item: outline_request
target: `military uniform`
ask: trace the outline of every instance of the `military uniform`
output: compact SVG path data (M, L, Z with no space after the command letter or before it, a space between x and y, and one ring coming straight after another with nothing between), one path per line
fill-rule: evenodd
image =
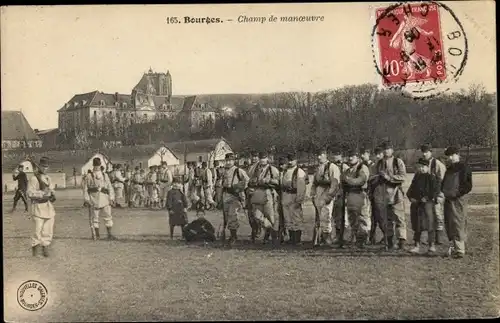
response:
M31 214L35 225L34 232L32 236L32 248L33 256L36 256L40 245L43 247L43 253L46 257L49 255L48 248L52 241L55 216L55 210L53 204L55 200L55 195L50 177L46 174L46 170L48 167L48 158L41 157L40 164L41 169L35 171L35 175L30 178L28 182L27 194L31 201Z
M216 206L216 204L213 199L213 185L214 187L213 176L212 172L208 167L207 169L206 164L204 161L202 169L201 170L201 177L200 175L201 183L201 188L203 191L203 203L205 208L208 209Z
M133 175L133 173L127 166L125 173L124 177L125 177L124 189L125 199L126 204L130 207L132 206L131 200L132 194L132 183L131 183Z
M404 208L404 194L401 186L406 178L406 168L404 162L400 159L393 156L385 157L377 163L376 169L377 177L373 194L374 194L375 211L387 222L387 231L388 247L391 248L394 246L393 238L394 234L398 240L400 249L402 249L407 238L406 219ZM382 146L383 150L392 149L392 145L387 143Z
M124 201L124 190L125 180L126 180L122 173L121 168L119 165L113 172L112 180L112 184L115 192L116 204L118 207L122 206L122 205Z
M281 202L283 207L284 223L285 228L288 230L290 242L293 244L301 244L301 239L303 227L303 215L302 204L305 198L306 190L305 177L308 175L296 165L290 163L297 160L295 154L289 154L288 159L289 163L283 175L281 187L282 193L282 198Z
M356 238L356 241L359 247L363 247L368 237L371 227L371 215L370 204L367 192L369 174L370 174L368 167L363 163L358 160L355 164L350 165L349 169L344 172L341 177L341 183L346 196L346 203L349 223L352 231L351 232L352 236ZM352 158L358 157L356 152L352 152L349 157Z
M321 164L320 165L315 173L311 189L311 195L318 217L316 221L319 225L319 230L315 233L321 235L321 242L326 243L332 231L332 215L335 197L339 187L340 173L339 167L333 163L327 161Z
M222 207L222 186L224 175L224 168L222 167L216 167L215 169L216 173L215 190L215 201L217 204L217 206L220 210Z
M159 186L160 190L159 195L160 199L161 207L165 207L168 193L172 186L173 178L172 172L168 169L166 164L164 164L161 169L159 173Z
M254 189L247 187L245 192L246 200L245 198L246 204L247 216L251 230L251 239L253 243L255 241L256 237L260 235L261 227L260 223L255 219L254 214L252 210L251 195ZM246 168L247 172L249 178L256 168L258 164L258 156L255 152L252 155L252 164ZM266 230L266 241L270 235L270 230L268 233Z
M131 200L132 206L136 207L141 205L143 203L144 197L144 183L145 179L144 170L139 170L139 168L135 168L137 169L133 175L131 182L131 187L132 193Z
M333 218L335 226L336 234L336 238L335 243L342 243L344 238L343 233L345 229L349 226L348 215L346 204L344 200L344 194L343 189L339 184L339 188L335 195L333 209ZM337 161L333 163L338 167L340 175L341 175L349 169L349 166L341 160Z
M99 167L100 163L100 158L95 158L93 162L94 168L91 174L87 175L84 182L84 198L86 203L90 205L90 211L91 221L95 230L97 239L99 236L99 216L102 216L107 230L109 239L114 239L114 237L111 233L111 228L113 227L112 210L111 206L115 200L115 195L113 187L107 174L101 171Z
M245 197L244 192L249 180L249 178L245 171L233 165L228 164L228 160L234 160L234 155L230 153L226 155L226 168L223 183L223 206L224 230L222 236L223 241L225 238L225 231L226 227L230 230L231 236L229 240L230 245L237 240L237 231L239 227L238 217L238 213L242 211Z
M278 205L278 195L276 191L279 187L279 172L277 168L268 163L264 165L260 163L253 167L249 175L250 179L248 186L251 191L250 199L252 214L252 218L262 227L270 231L274 244L278 243L279 222ZM262 154L258 156L261 159L267 158L267 154Z
M150 169L149 173L146 174L144 185L145 189L145 207L152 207L154 190L157 182L157 176L156 171L155 171L153 166L151 166Z

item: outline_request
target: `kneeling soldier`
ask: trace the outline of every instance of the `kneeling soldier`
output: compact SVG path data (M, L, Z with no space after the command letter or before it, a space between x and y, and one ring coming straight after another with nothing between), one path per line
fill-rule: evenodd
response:
M99 230L99 215L103 215L108 235L108 239L112 240L115 239L111 232L113 224L111 212L112 210L111 205L114 203L115 197L114 191L108 175L101 170L101 160L98 158L93 158L93 169L92 173L85 177L84 186L84 198L86 203L91 206L89 208L91 223L91 229L93 229L95 233L95 238L100 239Z
M370 204L367 192L367 183L370 173L368 167L360 161L359 154L355 151L351 151L348 155L350 167L342 174L341 179L342 186L346 196L346 201L349 224L351 228L352 236L356 238L356 243L359 248L364 248L365 244L367 241L371 226L371 219Z

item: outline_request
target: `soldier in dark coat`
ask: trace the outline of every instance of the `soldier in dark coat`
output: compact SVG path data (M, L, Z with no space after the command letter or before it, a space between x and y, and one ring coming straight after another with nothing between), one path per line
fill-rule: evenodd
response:
M187 242L199 241L212 242L216 241L215 233L215 229L209 221L202 217L201 217L193 221L183 228L183 234Z
M188 224L187 213L188 202L185 195L182 191L182 185L178 178L173 178L173 184L172 189L168 191L167 196L166 203L166 207L168 211L169 215L170 237L172 240L175 226L180 226L183 234L184 226Z

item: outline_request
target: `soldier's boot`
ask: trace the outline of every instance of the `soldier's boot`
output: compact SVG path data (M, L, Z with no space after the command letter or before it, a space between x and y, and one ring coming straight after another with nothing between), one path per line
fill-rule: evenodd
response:
M278 231L273 230L269 230L270 232L271 237L272 241L272 245L273 247L277 247L279 246Z
M279 233L280 244L283 244L285 241L285 234L284 230L280 230Z
M366 235L358 235L356 238L356 247L360 249L364 249L366 245L366 241L367 239Z
M405 250L406 240L404 239L400 239L402 238L398 239L398 250L403 251Z
M289 244L293 244L295 239L294 238L295 234L294 236L294 231L290 230L288 230L288 234L289 238L287 242Z
M341 230L337 229L335 231L335 238L333 242L334 245L338 245L342 243Z
M270 240L269 239L272 235L270 230L266 230L265 233L263 240L263 244L268 244L266 243Z
M116 240L116 238L113 234L112 236L111 229L113 228L109 227L106 227L108 236L108 240Z
M228 241L228 246L231 247L232 247L235 242L236 242L237 238L237 230L230 230L230 237Z
M36 245L32 247L32 256L36 256L35 257L38 255L39 251L39 245Z
M302 245L301 237L302 233L302 230L297 230L296 233L296 244L300 246L301 245Z
M436 230L435 233L435 244L437 245L441 245L442 243L440 238L441 236L442 230Z
M96 239L100 239L99 228L94 228L95 234Z
M43 246L43 256L45 257L49 257L49 247L47 246Z
M394 245L393 236L387 236L387 247L389 250L393 250L394 249Z
M251 229L251 242L254 243L255 243L256 238L257 234L256 230L253 226Z
M322 232L320 238L320 245L323 246L327 245L329 240L329 233Z
M414 245L414 247L408 251L410 251L410 253L414 253L415 254L419 253L420 249L420 244L419 242L415 242Z
M369 239L369 244L374 245L376 244L375 236L375 232L370 232Z
M223 228L220 236L220 240L223 244L225 241L225 233L226 229L224 228Z

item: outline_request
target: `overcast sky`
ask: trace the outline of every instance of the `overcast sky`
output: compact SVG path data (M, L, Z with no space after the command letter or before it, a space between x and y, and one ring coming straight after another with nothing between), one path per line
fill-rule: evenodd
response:
M313 4L144 6L88 6L2 7L1 31L2 110L22 110L33 128L43 129L57 127L57 110L75 94L98 90L111 93L129 93L150 66L155 72L171 71L174 95L216 93L253 93L298 90L315 91L362 83L379 83L379 78L374 70L371 51L371 32L375 3ZM496 90L495 21L495 5L493 1L446 2L451 7L463 24L470 46L468 62L458 86L466 88L471 83L483 83L490 92ZM324 22L296 23L236 23L239 15L268 17L272 14L279 16L302 15L324 16ZM166 18L171 16L218 17L235 21L218 24L166 24Z

